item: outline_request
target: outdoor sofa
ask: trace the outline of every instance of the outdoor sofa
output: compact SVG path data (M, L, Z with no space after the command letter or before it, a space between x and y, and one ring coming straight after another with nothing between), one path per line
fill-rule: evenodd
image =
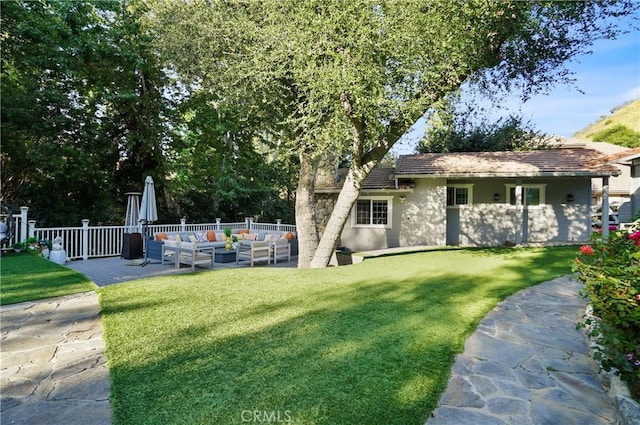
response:
M147 255L148 259L163 260L162 252L163 242L166 240L181 242L189 242L201 247L215 248L216 256L216 262L229 262L236 261L236 257L224 253L232 253L226 250L226 237L223 232L215 230L210 230L206 231L178 232L159 232L150 237L147 241ZM234 237L244 245L249 244L254 241L267 241L274 242L282 239L287 240L290 252L289 256L298 254L298 244L296 236L293 232L270 231L254 231L252 232L247 229L243 229L232 234L232 238ZM281 247L279 252L283 252ZM282 242L278 245L281 246Z

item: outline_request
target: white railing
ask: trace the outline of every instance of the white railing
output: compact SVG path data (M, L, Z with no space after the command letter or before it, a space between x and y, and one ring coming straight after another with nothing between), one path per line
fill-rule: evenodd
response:
M97 257L120 256L122 248L125 226L89 226L89 220L83 220L83 227L35 228L35 221L29 221L30 237L35 237L39 240L48 240L52 241L58 237L62 237L63 245L69 259L85 259Z
M27 217L28 207L20 207L20 214L12 214L11 217L12 224L9 223L9 215L4 213L0 214L0 219L8 225L12 225L13 232L10 238L1 245L10 248L17 242L22 242L27 239L28 235L27 228Z
M48 240L53 241L58 237L62 237L63 248L66 252L68 260L85 259L100 257L121 256L125 231L125 226L89 226L89 219L82 220L82 227L65 227L37 228L35 220L26 220L28 208L24 207L21 210L21 223L23 228L16 240L23 241L30 237L34 237L40 240ZM181 224L158 224L150 225L145 229L140 229L140 233L145 232L149 235L161 232L183 232L216 230L221 231L227 227L233 230L249 229L251 231L271 231L296 232L296 225L282 224L279 218L276 223L255 223L252 218L247 218L245 222L223 223L218 219L213 223L187 224L185 219L181 219Z
M252 231L269 231L296 232L296 225L282 224L280 218L274 223L260 223L254 222L252 218L247 218L245 222L223 223L218 218L215 223L187 224L183 218L180 224L169 224L149 225L147 232L151 235L162 232L189 232L213 230L222 231L226 228L230 228L234 231L245 229Z

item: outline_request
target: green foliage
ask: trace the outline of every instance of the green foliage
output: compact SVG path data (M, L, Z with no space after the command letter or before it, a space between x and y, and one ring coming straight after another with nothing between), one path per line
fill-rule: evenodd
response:
M92 67L90 54L100 43L105 34L103 27L104 19L97 12L98 6L89 2L11 2L1 2L3 36L2 40L2 124L3 144L2 161L3 199L15 204L31 206L36 219L44 225L58 223L61 217L71 218L76 224L87 214L103 220L106 209L102 199L110 197L109 168L103 160L109 157L108 147L97 136L97 128L93 122L97 107L93 94L96 89L95 71Z
M454 101L455 96L445 101L443 107L432 110L424 137L419 143L415 150L419 153L442 152L469 152L512 151L540 149L544 148L547 144L544 137L536 132L528 123L523 122L521 117L511 115L506 118L501 118L494 122L488 122L486 118L481 115L483 111L478 111L473 107L467 106L461 111Z
M243 410L291 411L291 423L316 424L423 424L445 388L456 353L462 350L464 341L486 313L507 296L523 288L567 273L573 248L557 247L544 249L446 250L368 259L363 264L320 270L246 268L160 277L100 288L100 299L111 379L111 401L114 412L113 424L241 424Z
M622 379L628 382L635 398L640 400L640 232L630 234L623 231L615 231L610 233L608 241L603 241L600 233L594 233L590 245L581 246L581 256L575 260L574 271L578 279L585 284L584 295L589 298L597 321L587 318L584 325L593 326L592 335L599 339L601 347L596 353L596 359L600 360L605 371L615 367Z
M41 0L0 2L2 25L1 46L2 201L6 203L31 206L30 214L41 226L70 225L88 217L92 223L122 223L126 191L141 189L145 175L152 175L156 183L160 221L186 216L191 220L253 216L262 220L292 218L293 189L297 183L299 161L329 152L350 159L362 180L424 111L468 79L484 77L508 84L522 85L530 91L566 78L563 62L586 49L597 38L615 36L616 29L602 23L601 18L630 15L636 8L631 0L580 2L469 1L452 8L449 3L417 0L361 2L280 1L220 2L189 0L178 2Z
M32 254L39 253L40 248L40 244L36 237L31 237L26 239L26 240L22 242L18 242L14 243L12 247L17 251L21 251L23 250L27 252Z
M634 133L629 133L628 129L637 134L640 132L640 99L634 99L610 109L611 114L602 118L598 121L575 133L574 137L579 139L595 141L595 135L602 133L606 135L607 131L613 127L622 126L628 130L619 130L622 137L622 143L629 141L627 136ZM604 141L615 142L616 138ZM640 136L636 135L635 141L639 140Z
M278 153L278 141L273 142L257 123L243 118L235 108L227 108L223 105L211 104L209 95L200 91L194 91L182 103L180 108L182 116L181 134L167 150L167 166L175 171L168 187L174 200L176 216L186 215L190 221L212 221L217 217L230 221L242 221L248 215L259 221L273 221L278 218L293 223L292 195L296 174L291 155Z
M33 218L42 226L76 224L83 218L90 218L93 223L121 223L125 191L141 189L144 176L148 173L163 177L162 144L167 142L166 118L171 114L161 92L166 84L148 33L141 25L141 16L145 11L140 2L44 1L34 2L2 1L2 120L3 150L2 155L3 199L15 205L28 205ZM157 179L160 190L164 179Z
M640 133L632 130L621 124L617 124L612 127L601 131L593 135L592 139L597 142L606 142L630 148L640 147Z
M2 200L15 206L27 205L39 226L73 225L88 217L92 224L121 224L124 216L125 192L141 190L146 175L154 176L160 221L174 221L185 215L192 221L212 220L216 217L235 219L251 216L264 220L282 219L292 221L292 184L296 177L295 166L286 154L267 162L254 140L262 134L255 122L236 112L215 118L216 110L210 107L212 96L204 96L192 87L181 86L163 69L153 32L146 24L147 2L135 0L112 2L43 0L35 2L2 1L2 135ZM224 145L223 137L231 133L232 144Z

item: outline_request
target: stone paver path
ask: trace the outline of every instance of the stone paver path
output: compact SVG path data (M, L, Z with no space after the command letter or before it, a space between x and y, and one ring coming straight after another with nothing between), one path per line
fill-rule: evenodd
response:
M95 292L74 295L0 307L0 354L1 424L94 425L110 425L112 416L109 401L109 378L99 313L100 309Z
M464 354L457 356L447 388L427 425L505 425L509 424L530 425L601 425L618 423L614 407L598 376L598 367L589 355L588 345L583 332L574 327L585 312L586 303L578 294L581 284L568 277L563 277L521 291L507 299L488 314L465 344Z

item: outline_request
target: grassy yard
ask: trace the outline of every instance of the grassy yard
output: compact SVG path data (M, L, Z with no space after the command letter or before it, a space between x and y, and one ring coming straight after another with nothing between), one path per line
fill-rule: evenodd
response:
M275 422L297 424L423 424L444 389L454 357L482 317L503 298L521 289L570 272L569 260L576 255L573 246L539 249L444 250L368 259L360 265L316 270L249 268L154 278L99 289L111 377L114 424L230 424Z
M4 305L54 297L95 290L97 286L83 275L52 262L42 257L27 253L7 253L0 260L0 305Z

